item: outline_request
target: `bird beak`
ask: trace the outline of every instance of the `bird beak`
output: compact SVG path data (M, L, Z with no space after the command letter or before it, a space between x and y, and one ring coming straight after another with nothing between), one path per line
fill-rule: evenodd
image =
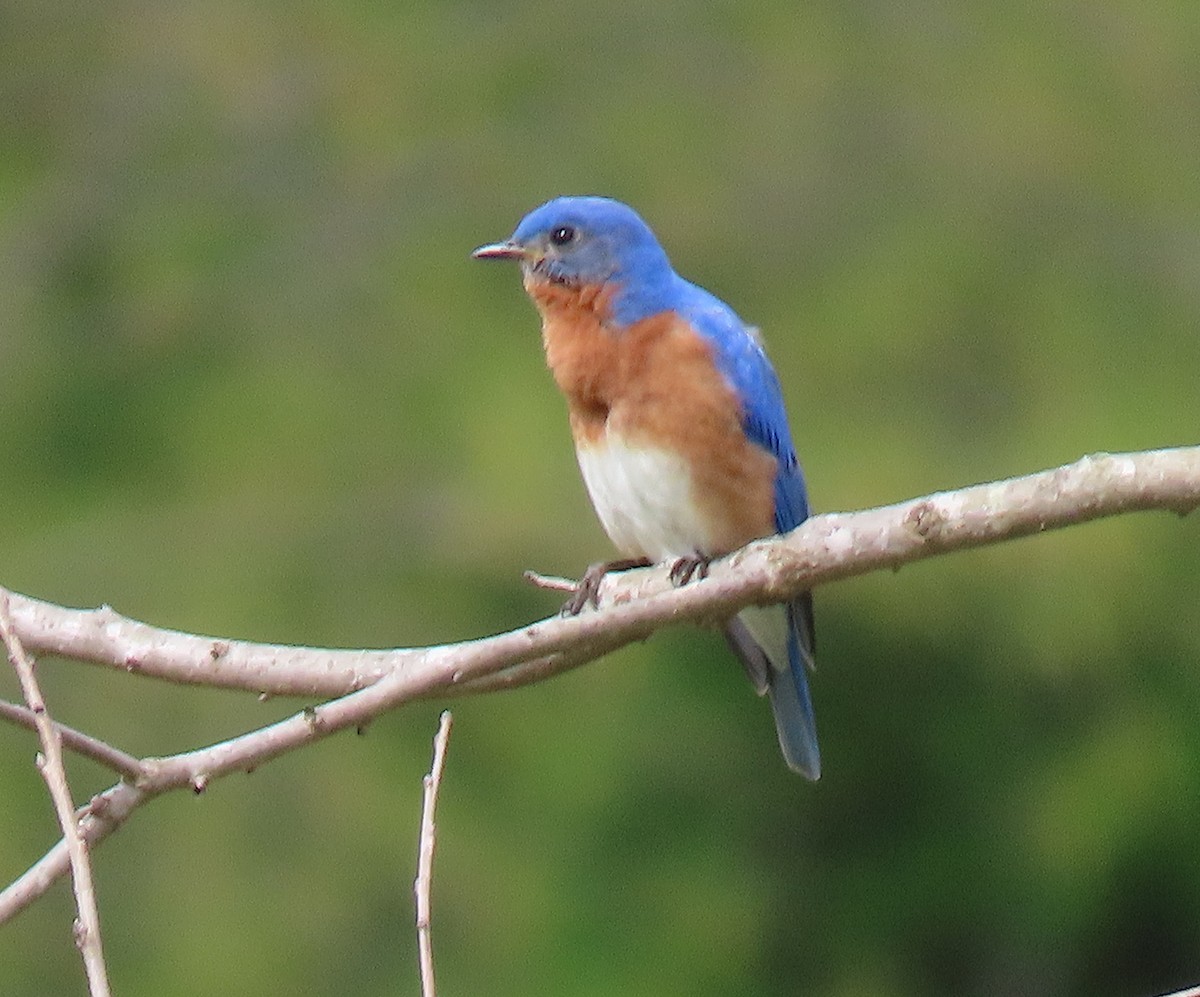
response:
M528 251L523 245L510 241L485 245L474 250L471 255L475 259L512 259L523 260L529 257Z

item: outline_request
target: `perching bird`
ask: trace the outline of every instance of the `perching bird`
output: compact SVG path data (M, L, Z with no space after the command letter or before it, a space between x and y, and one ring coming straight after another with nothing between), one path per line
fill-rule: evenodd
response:
M559 197L528 213L507 241L477 248L474 258L519 260L525 288L540 313L546 361L567 402L578 462L594 508L609 538L628 560L622 566L653 562L673 562L672 577L681 584L716 558L755 539L794 529L809 513L804 479L793 447L778 379L755 334L723 301L677 275L651 230L629 206L604 197ZM805 593L785 605L744 609L725 626L726 636L758 693L770 696L782 752L789 767L814 780L820 775L819 751L806 673L813 663L814 636L811 594Z

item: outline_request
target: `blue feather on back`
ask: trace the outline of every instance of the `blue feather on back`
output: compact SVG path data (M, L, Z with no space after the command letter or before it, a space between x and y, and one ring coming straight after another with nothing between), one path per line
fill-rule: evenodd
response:
M729 306L705 290L679 277L675 308L713 347L718 365L742 403L745 435L776 457L778 467L774 484L776 531L789 532L808 518L809 510L805 480L794 449L779 381L758 338ZM762 673L771 701L781 747L789 765L814 780L820 776L820 761L814 714L806 674L813 666L815 642L811 593L806 592L774 612L772 620L760 611L746 613L727 630L729 641L753 680ZM771 655L766 648L780 646L779 636L786 650ZM775 633L765 635L764 626Z
M774 456L779 463L775 484L775 518L777 532L787 532L802 523L809 515L806 486L791 437L780 385L777 376L757 338L730 307L709 292L678 277L680 289L676 308L715 349L718 365L742 402L746 435Z

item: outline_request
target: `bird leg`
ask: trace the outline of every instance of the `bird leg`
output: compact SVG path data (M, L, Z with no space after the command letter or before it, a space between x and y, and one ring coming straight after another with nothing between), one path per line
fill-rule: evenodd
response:
M577 615L588 605L598 609L599 588L605 575L611 571L621 571L650 566L651 562L645 558L627 558L618 560L598 562L589 565L576 587L574 593L564 604L561 611L563 615L572 616Z
M687 584L693 580L701 580L707 577L712 558L697 554L676 559L670 570L669 578L677 588Z

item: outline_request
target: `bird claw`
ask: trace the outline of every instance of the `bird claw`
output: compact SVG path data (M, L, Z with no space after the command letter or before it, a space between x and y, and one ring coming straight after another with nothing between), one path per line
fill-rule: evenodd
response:
M681 587L694 580L701 580L707 577L712 559L701 555L697 554L692 556L682 557L676 560L670 569L669 578L673 585Z
M563 605L561 611L563 616L576 616L589 606L599 609L599 591L605 575L611 571L620 571L649 566L650 562L644 558L632 558L613 561L598 562L590 565L578 583L573 594Z
M599 591L602 580L608 569L608 562L598 562L589 566L579 581L573 594L566 600L561 609L562 615L569 616L579 615L589 604L594 608L598 608Z

